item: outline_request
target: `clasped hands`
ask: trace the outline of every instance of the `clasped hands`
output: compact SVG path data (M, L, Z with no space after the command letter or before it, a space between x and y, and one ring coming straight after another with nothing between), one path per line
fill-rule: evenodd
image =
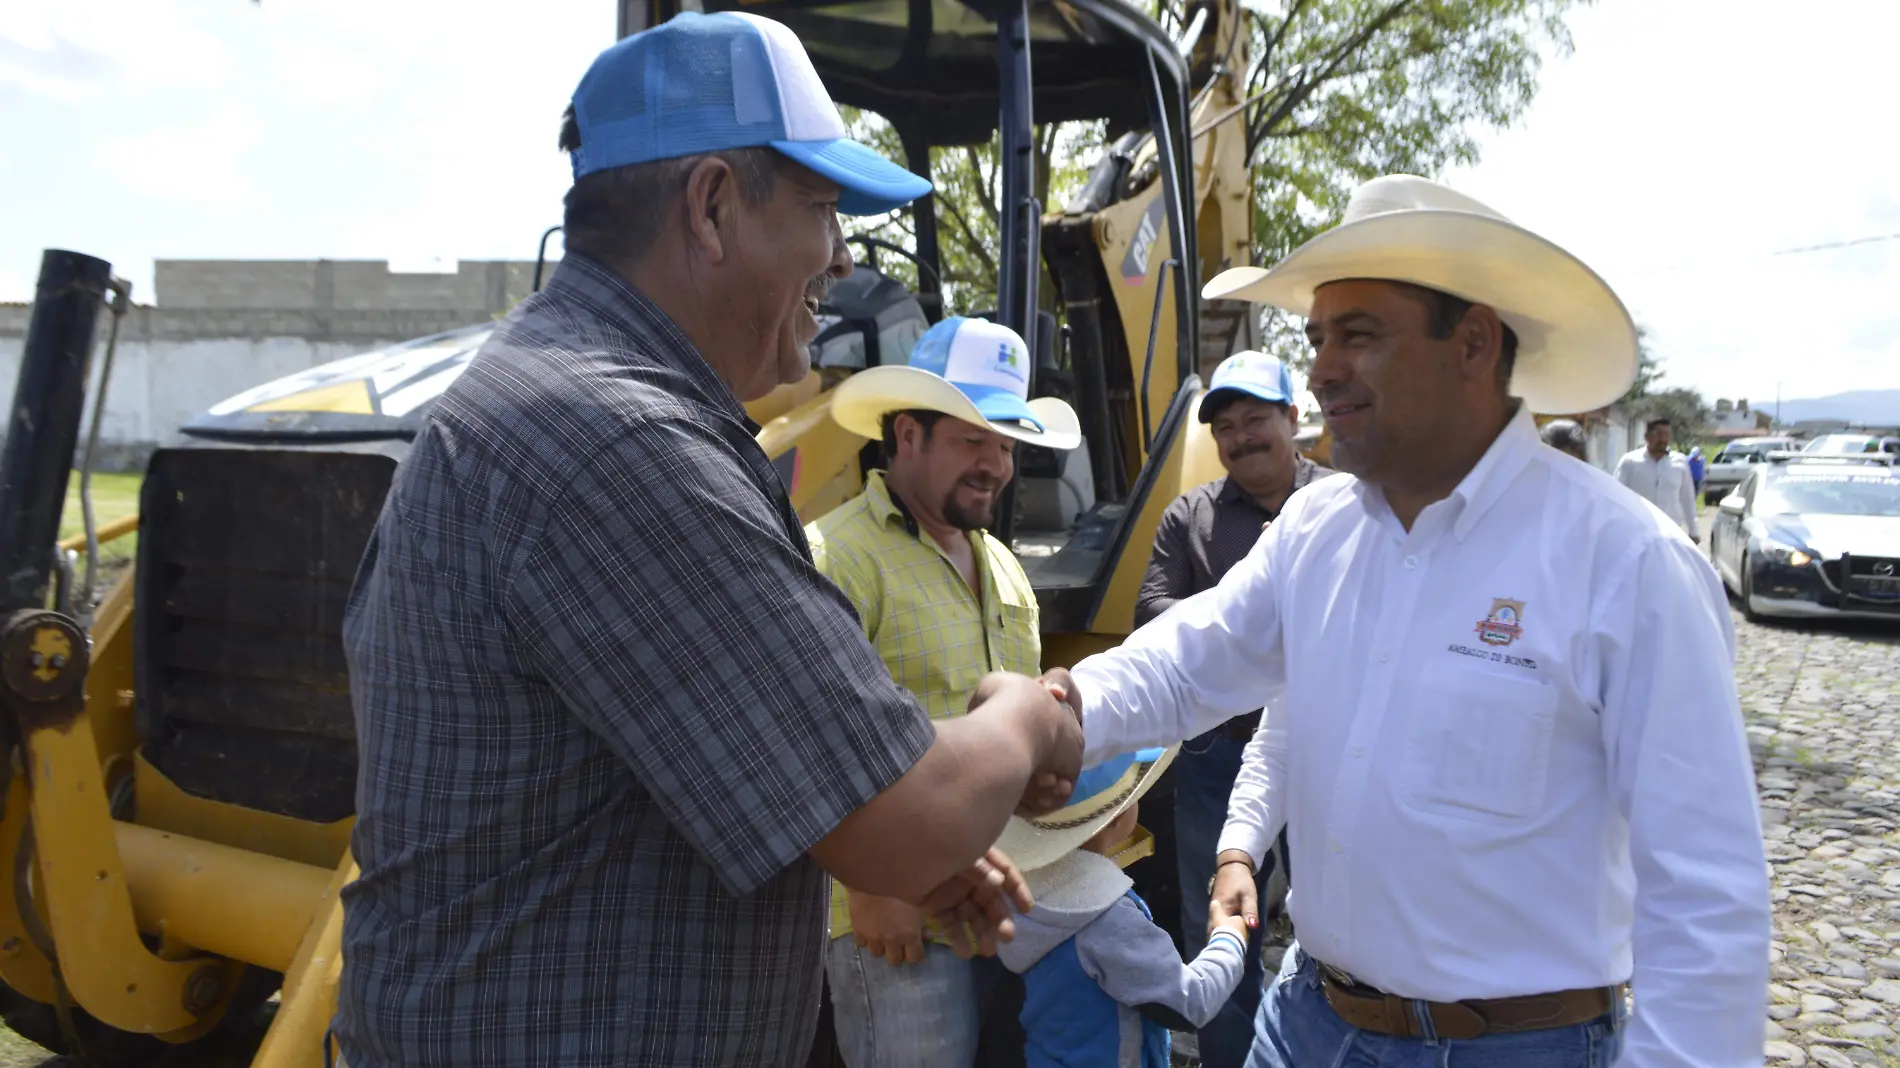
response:
M1015 933L1010 908L1026 913L1035 904L1023 876L1008 857L993 847L966 869L929 892L916 907L897 899L851 892L849 899L855 944L892 963L917 962L923 957L923 919L928 916L953 935L952 948L959 957L994 956L999 941L1009 941ZM992 702L1015 711L1040 758L1015 811L1031 818L1057 810L1067 802L1082 763L1081 698L1067 669L1056 668L1037 678L998 672L985 677L968 704L972 713Z

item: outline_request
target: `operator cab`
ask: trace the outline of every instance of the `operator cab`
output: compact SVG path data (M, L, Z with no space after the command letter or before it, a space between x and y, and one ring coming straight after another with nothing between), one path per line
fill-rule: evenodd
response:
M909 250L860 232L853 251L861 270L915 274L914 297L928 324L958 313L1011 325L1032 348L1031 397L1057 396L1076 408L1084 443L1068 453L1024 445L994 531L1015 548L1037 590L1046 631L1088 631L1169 440L1198 392L1190 367L1198 348L1200 263L1169 236L1195 233L1186 202L1194 188L1188 149L1189 72L1181 46L1144 14L1118 0L882 0L838 4L821 0L706 0L701 11L741 10L783 21L802 39L822 80L837 103L875 114L888 125L910 170L928 174L931 149L1000 143L996 305L988 308L945 308L939 229L946 224L932 196L908 208ZM1103 122L1107 149L1077 202L1056 209L1037 200L1033 126L1076 121ZM621 11L622 36L665 20L680 10L678 0L628 0ZM865 366L853 346L848 355L821 352L816 362L828 385ZM1112 265L1105 263L1096 223L1125 224L1130 246ZM1095 217L1124 201L1137 201L1126 220ZM902 362L909 350L883 345L880 362ZM879 462L874 444L864 454L866 468ZM1155 332L1171 342L1151 345Z

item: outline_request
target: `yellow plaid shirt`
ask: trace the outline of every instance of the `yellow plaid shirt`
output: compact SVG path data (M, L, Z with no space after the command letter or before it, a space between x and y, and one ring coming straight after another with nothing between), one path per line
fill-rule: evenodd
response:
M805 528L816 565L854 603L866 634L898 683L913 693L934 720L964 715L969 697L985 674L999 670L1034 675L1042 670L1037 601L1019 561L1004 544L983 530L970 534L982 590L980 603L947 554L929 535L916 530L890 496L881 472L872 472L861 495L830 512ZM834 883L829 934L834 938L851 932L845 889ZM932 941L947 942L933 924L926 930Z

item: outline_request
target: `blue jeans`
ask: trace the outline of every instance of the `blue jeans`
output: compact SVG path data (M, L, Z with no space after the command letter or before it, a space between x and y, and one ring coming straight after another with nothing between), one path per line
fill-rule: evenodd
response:
M1177 863L1180 884L1182 936L1186 954L1191 960L1205 945L1208 916L1207 884L1214 874L1219 836L1226 820L1230 794L1239 771L1246 742L1220 727L1183 744L1175 760L1174 811ZM1204 1068L1243 1068L1253 1041L1255 1015L1265 981L1258 937L1265 925L1249 941L1245 971L1238 987L1215 1019L1198 1032L1199 1055ZM1270 853L1257 878L1263 916L1267 908L1266 887L1274 859Z
M1362 1031L1345 1024L1325 1000L1317 964L1295 945L1288 951L1279 974L1261 1003L1257 1024L1258 1036L1246 1068L1542 1068L1608 1068L1619 1054L1623 1043L1624 1011L1620 998L1609 1017L1568 1027L1462 1040L1401 1038Z
M833 1005L834 1027L840 1052L849 1068L913 1068L918 1065L966 1068L974 1063L979 1039L978 977L975 962L960 959L946 946L928 943L922 963L894 965L857 947L850 936L832 939L827 955L826 969Z

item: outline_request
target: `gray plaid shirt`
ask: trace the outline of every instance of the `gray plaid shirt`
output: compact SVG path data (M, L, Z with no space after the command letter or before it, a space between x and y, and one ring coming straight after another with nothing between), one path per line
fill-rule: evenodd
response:
M570 252L547 287L513 312L435 407L398 473L349 600L345 629L361 757L353 848L363 874L345 890L344 968L335 1032L351 1067L508 1065L789 1066L803 1063L816 1028L829 879L805 854L845 817L907 771L935 738L923 711L890 678L843 595L814 569L799 522L742 409L667 317L610 271Z

